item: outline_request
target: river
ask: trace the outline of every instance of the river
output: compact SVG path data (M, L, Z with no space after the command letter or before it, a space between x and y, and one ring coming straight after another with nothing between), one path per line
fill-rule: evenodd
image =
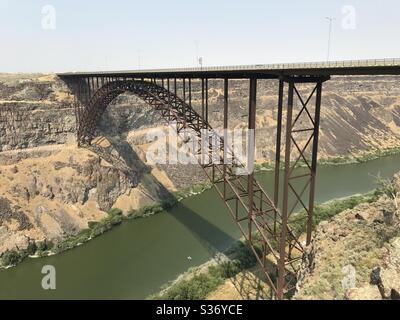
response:
M226 249L240 237L240 233L223 203L217 196L214 190L210 189L201 194L184 200L168 212L143 219L128 221L99 237L79 247L59 255L38 259L28 259L16 267L0 271L0 299L142 299L159 290L161 286L176 278L180 274L207 261L217 251ZM332 199L370 191L376 187L374 177L379 173L384 177L390 177L400 169L400 155L381 158L367 163L336 166L320 166L317 178L317 202L321 203ZM56 290L46 291L41 288L42 275L41 270L44 265L53 265L56 269ZM262 172L257 175L260 182L270 191L272 180L272 172Z

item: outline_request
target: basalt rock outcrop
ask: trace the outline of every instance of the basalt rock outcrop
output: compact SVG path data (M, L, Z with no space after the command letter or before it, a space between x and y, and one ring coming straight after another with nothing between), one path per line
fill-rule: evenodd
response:
M55 76L27 75L25 77L21 75L0 75L0 150L4 151L11 150L29 148L51 144L61 144L73 139L75 131L75 119L72 98L66 85Z
M352 210L348 210L336 216L332 220L321 223L318 228L314 239L304 255L301 269L298 275L297 291L294 299L346 299L350 300L391 299L399 300L400 283L400 173L394 179L390 189L375 202L362 204Z

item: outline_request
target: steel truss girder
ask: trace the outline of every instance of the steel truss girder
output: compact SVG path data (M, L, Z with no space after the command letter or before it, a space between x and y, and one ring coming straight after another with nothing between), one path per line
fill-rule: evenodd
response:
M197 134L198 148L194 153L209 179L214 185L217 192L226 205L234 220L249 245L266 277L268 283L277 298L281 300L290 287L290 281L287 281L286 276L297 272L297 261L305 249L298 236L294 234L289 225L288 220L290 213L287 197L291 187L290 182L293 171L290 162L290 147L293 138L292 125L286 127L285 177L283 187L283 210L278 209L279 190L279 176L283 111L284 84L289 83L287 122L291 124L293 119L293 93L299 94L295 86L298 82L317 83L316 87L311 96L317 93L318 108L316 112L313 130L313 154L310 168L310 205L308 211L307 243L311 241L312 219L318 139L319 117L322 83L328 79L323 77L281 78L279 89L276 169L275 190L273 198L269 196L255 178L253 172L245 176L237 174L237 170L246 168L225 143L225 139L217 135L208 122L208 96L209 86L208 79L200 79L201 87L201 116L191 107L192 78L189 82L189 103L186 102L186 84L184 80L183 99L178 97L177 86L177 79L166 79L167 89L163 78L160 86L155 80L116 78L109 77L99 79L91 78L75 81L72 87L76 95L75 105L77 124L77 137L79 145L89 145L94 137L99 122L108 105L119 95L127 91L133 93L160 112L164 119L176 122L178 134L185 137L185 131L190 129ZM255 130L257 86L257 78L253 77L250 81L249 104L249 130ZM224 81L224 128L228 128L228 119L229 105L228 100L229 82L227 77ZM218 157L219 163L212 162L211 152L215 149L209 141L219 141ZM277 282L272 279L268 265L268 258L277 266ZM306 111L310 98L302 105ZM256 245L261 243L261 253ZM250 160L255 158L249 154ZM201 140L206 136L206 141Z

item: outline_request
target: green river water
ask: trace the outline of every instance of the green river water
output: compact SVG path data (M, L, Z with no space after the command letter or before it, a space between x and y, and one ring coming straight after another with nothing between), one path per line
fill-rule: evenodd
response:
M239 232L226 208L212 188L200 195L194 196L183 201L168 212L143 219L128 221L99 237L79 247L59 255L38 259L28 259L16 267L6 270L0 271L0 299L142 299L158 291L161 286L174 279L189 268L200 265L210 259L217 251L224 250L240 238ZM320 166L317 178L317 202L321 203L332 199L370 191L375 188L375 176L379 173L384 177L390 177L400 169L400 154L360 164L336 166ZM56 290L44 291L41 286L42 275L41 270L44 265L53 265L56 269ZM256 175L258 179L270 192L273 172L263 172Z

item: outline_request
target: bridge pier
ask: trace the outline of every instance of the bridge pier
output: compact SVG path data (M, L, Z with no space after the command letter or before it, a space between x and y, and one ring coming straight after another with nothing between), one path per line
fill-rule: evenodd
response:
M283 116L284 86L288 85L287 98L284 164L284 168L281 219L281 228L279 238L279 250L280 256L278 264L277 296L280 300L284 297L284 293L292 290L290 283L286 278L285 269L287 265L291 265L302 257L293 252L294 247L287 246L288 231L291 226L303 222L306 233L306 246L310 244L312 238L314 205L318 147L322 90L322 83L330 79L328 77L282 77L279 83L278 114L276 151L274 203L279 207L279 191L281 163L281 153ZM313 88L304 100L304 93L299 90L297 86L304 83L311 84ZM300 110L296 113L294 102L296 98L300 104ZM290 235L301 242L302 233ZM300 210L304 210L306 217L295 214ZM311 146L311 156L307 154ZM300 164L304 169L296 169ZM304 198L308 189L308 199ZM275 220L275 228L278 221ZM298 173L299 170L304 172Z

